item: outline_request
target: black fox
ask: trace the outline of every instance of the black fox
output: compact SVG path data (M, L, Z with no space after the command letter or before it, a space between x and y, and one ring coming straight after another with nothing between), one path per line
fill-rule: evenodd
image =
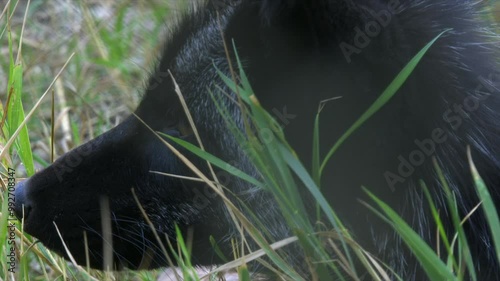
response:
M163 54L151 77L143 99L134 114L115 128L64 155L48 167L16 186L16 214L21 219L24 210L24 230L61 255L67 256L55 228L54 222L77 263L86 264L83 232L87 236L91 267L103 268L103 236L101 218L102 198L108 198L113 241L113 267L150 268L168 264L132 193L132 188L160 236L175 242L175 223L185 234L191 228L193 236L193 263L203 265L221 263L208 238L214 237L223 253L231 257L231 238L239 237L222 201L201 183L151 172L158 171L176 175L193 176L191 170L148 129L140 120L152 129L197 144L186 115L175 91L174 78L183 94L206 150L258 178L259 174L228 128L209 93L223 91L232 94L221 97L237 125L243 127L243 120L235 95L222 80L216 69L230 77L238 56L260 102L284 129L287 139L307 168L310 164L314 119L321 101L337 97L323 108L320 119L321 155L325 154L334 143L375 100L417 52L440 33L447 30L433 45L395 96L343 144L326 167L321 183L324 194L360 244L390 266L405 280L425 280L425 276L416 260L389 226L358 201L370 201L360 186L365 186L396 210L427 241L435 245L436 226L418 179L424 179L451 235L453 230L446 206L446 199L433 165L434 158L442 169L459 205L463 217L480 202L473 186L466 150L470 146L472 157L496 204L500 204L500 109L499 38L488 27L485 4L471 0L258 0L214 1L200 3L180 20L167 39ZM489 230L481 210L476 210L464 224L479 280L500 280L500 269ZM236 178L229 178L226 185L232 193L253 209L276 241L292 235L274 201L264 191ZM289 246L290 261L298 267L302 264L300 250ZM204 170L207 163L186 151L180 151Z

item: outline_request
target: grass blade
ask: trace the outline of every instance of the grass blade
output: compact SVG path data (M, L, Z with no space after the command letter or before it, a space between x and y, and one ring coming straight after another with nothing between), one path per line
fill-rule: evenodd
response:
M365 188L364 190L369 196L379 207L382 210L386 217L390 222L394 229L401 237L414 254L427 274L430 280L440 281L445 280L457 280L453 274L443 261L439 258L433 250L399 215L386 204L379 199Z
M469 163L477 193L482 203L483 210L488 223L486 224L489 226L493 240L495 249L496 257L500 257L500 220L495 205L487 188L483 180L479 174L474 163L472 159L470 147L468 147L467 152Z
M379 97L374 102L355 122L337 141L327 154L320 167L320 176L329 160L337 150L351 134L355 131L384 105L392 98L410 75L425 54L438 38L451 29L447 29L438 35L416 54L404 68L400 72Z

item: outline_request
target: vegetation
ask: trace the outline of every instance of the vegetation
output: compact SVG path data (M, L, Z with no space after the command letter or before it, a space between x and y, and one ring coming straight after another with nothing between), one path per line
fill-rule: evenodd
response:
M9 199L14 183L48 165L59 155L112 127L134 108L139 101L141 88L134 85L143 85L148 70L154 63L155 56L146 51L159 48L158 35L164 31L164 20L183 5L174 8L163 1L153 0L144 4L128 1L110 6L94 4L90 1L79 1L62 8L44 1L10 1L0 12L0 154L0 182L3 193L0 218L0 279L5 280L156 280L162 271L116 272L101 272L68 262L52 253L30 236L22 232L22 223L14 219ZM250 280L251 267L246 264L267 254L268 260L259 260L285 280L302 280L298 272L287 263L278 249L291 243L299 243L308 257L308 266L313 280L329 280L332 272L341 280L362 280L354 264L361 263L374 280L389 280L390 268L362 249L352 238L321 193L318 185L324 164L358 127L379 109L394 95L433 41L415 56L374 103L331 149L329 154L321 160L319 153L319 112L316 118L313 149L314 162L311 170L306 169L296 157L273 118L261 107L244 73L237 69L233 75L240 78L238 84L230 77L220 74L228 86L240 95L244 115L249 127L242 131L236 128L221 105L219 109L261 174L262 178L254 179L193 145L172 137L160 134L166 145L179 144L216 166L272 193L296 236L270 244L258 221L245 216L247 210L239 210L229 200L225 200L237 226L245 229L247 236L239 238L244 246L250 238L262 249L249 254L242 249L239 257L213 271L235 270L242 280ZM435 253L435 245L428 245L388 206L366 191L374 199L366 205L395 228L420 262L431 280L466 280L475 275L466 239L461 227L465 218L459 216L453 195L437 165L435 165L448 197L448 207L457 232L452 236L446 235L438 211L431 207L446 253ZM495 237L497 253L500 253L500 221L487 189L470 161L477 188L482 201L481 207L488 215L491 230ZM200 280L190 261L189 243L178 234L179 245L164 245L177 255L180 275L187 280ZM304 185L317 203L318 217L325 218L321 227L305 215L304 204L296 189ZM186 164L224 199L228 191L213 178L203 174L191 163ZM263 129L272 132L272 138L259 136ZM219 94L211 93L213 99L219 105ZM333 252L337 259L330 258Z

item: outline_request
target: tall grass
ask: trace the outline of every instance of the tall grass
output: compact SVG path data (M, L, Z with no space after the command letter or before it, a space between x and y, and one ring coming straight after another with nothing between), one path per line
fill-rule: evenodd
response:
M242 201L237 204L228 199L229 189L217 183L217 179L203 173L188 161L188 166L224 200L241 235L234 245L248 245L244 247L235 246L239 256L204 276L214 281L220 271L235 270L241 280L250 280L252 268L251 261L258 261L283 280L331 280L333 275L340 280L363 280L366 272L373 280L390 280L391 270L373 255L365 251L351 236L320 191L319 183L326 164L351 134L373 115L394 95L435 40L439 40L438 36L415 56L373 104L334 145L323 159L319 152L319 112L314 125L313 164L311 170L306 169L288 144L280 126L261 106L239 62L239 68L230 77L220 73L228 88L238 95L245 124L244 129L237 126L224 107L218 92L210 93L232 132L260 173L260 178L255 178L206 152L197 146L167 135L158 135L173 150L172 142L178 144L217 167L226 171L251 185L264 189L274 197L293 235L280 241L273 241L269 234L262 230L267 228ZM134 23L125 22L130 6L123 4L118 7L112 30L104 28L94 21L88 7L82 4L84 23L90 31L89 46L78 45L78 37L64 42L78 51L75 56L68 54L56 68L58 73L49 79L28 73L32 66L24 63L31 52L23 43L23 26L18 27L14 37L10 20L21 4L13 0L0 15L2 21L0 39L8 45L8 60L0 63L8 74L7 88L0 104L1 185L4 191L0 219L0 279L12 280L155 280L159 272L100 272L69 263L51 252L22 231L22 222L16 222L16 273L9 273L9 223L13 222L9 209L9 169L23 164L24 175L31 176L37 168L48 165L50 157L43 159L32 151L31 134L44 141L50 139L49 155L62 153L68 148L56 146L54 140L56 120L68 118L70 146L77 145L113 125L109 118L92 111L80 115L96 114L96 118L86 118L87 123L53 113L47 118L46 112L54 112L58 106L53 100L43 105L42 98L48 95L66 97L67 106L89 108L98 101L96 93L74 97L61 90L61 82L57 82L63 75L74 77L89 75L82 70L86 61L90 61L102 76L111 77L117 88L108 88L94 81L90 83L93 87L83 86L86 80L78 80L73 86L85 92L108 92L109 100L124 100L111 93L121 91L128 92L127 101L137 99L132 90L125 85L125 80L137 81L136 75L143 70L123 62L134 54L134 45L124 43L134 37ZM464 219L460 217L454 197L436 164L448 197L449 218L441 218L426 190L434 219L447 252L444 257L437 253L388 206L366 190L373 200L368 206L393 227L417 258L431 280L477 280L473 264L462 227ZM176 256L179 267L178 277L187 280L199 280L203 277L193 267L189 243L177 232L177 245L163 245ZM470 160L475 182L494 237L496 252L500 253L500 225L497 213L486 188ZM296 243L304 252L308 278L289 263L285 252L279 249ZM314 219L308 215L299 191L304 186L317 203L317 215ZM27 88L25 83L32 79L52 81L43 91L43 95L33 94L34 87ZM160 23L169 11L167 6L154 12L155 29L151 32L156 35L162 27ZM444 229L442 219L453 220L456 234L450 240ZM96 127L83 134L77 129L83 126ZM249 244L256 244L260 249L253 252L249 251ZM30 15L29 5L25 5L24 20ZM52 119L52 125L47 126L39 120ZM315 219L322 219L323 227L319 228ZM41 1L33 1L34 6L41 5ZM261 135L272 132L272 137Z
M332 148L320 164L318 155L314 158L319 162L313 164L313 177L308 173L287 143L281 128L271 116L260 105L238 60L239 71L238 75L232 74L233 79L220 72L219 73L231 91L238 94L245 122L245 128L239 129L216 95L212 95L230 128L253 163L260 172L261 178L255 179L227 163L180 139L165 135L164 136L214 165L252 184L265 189L273 194L289 226L306 254L306 261L311 261L310 276L313 280L328 280L333 272L339 280L345 280L346 276L350 279L360 280L351 252L352 251L374 280L389 280L390 274L384 270L382 265L353 241L332 208L321 194L316 183L321 176L322 169L339 146L358 128L384 105L396 92L431 46L446 30L442 32L420 51L407 65L381 95L339 140ZM442 180L447 197L458 239L458 250L454 252L444 232L444 228L439 216L435 216L436 223L448 250L448 264L444 263L431 247L388 206L366 190L380 210L367 206L392 225L415 255L431 280L465 280L467 271L473 280L476 280L474 266L462 226L455 200L446 183ZM341 248L335 248L335 253L341 261L341 267L331 260L331 251L325 250L325 243L319 239L310 217L306 215L304 204L298 190L298 185L303 185L309 190L333 229L329 237L335 237ZM270 257L282 274L281 278L293 280L302 280L293 269L291 270L276 253L267 251L269 245L263 245L258 233L252 232L263 227L256 222L257 228L246 228L249 233ZM427 191L432 212L436 215L436 210ZM317 131L319 116L316 120L315 135L320 135ZM302 182L296 184L293 174ZM313 147L317 149L320 145L316 142ZM233 204L228 204L228 208L234 208ZM269 137L269 131L273 132L273 136ZM266 131L266 137L260 134ZM466 269L460 266L467 264ZM423 182L421 187L426 189Z
M105 273L74 265L48 250L40 243L22 231L22 224L13 217L13 185L22 179L19 175L32 176L36 170L49 165L53 158L76 146L111 127L130 110L117 102L130 101L130 109L140 96L124 80L140 86L146 73L140 64L131 62L131 58L140 57L143 61L135 60L145 65L152 64L154 57L141 54L141 49L131 42L140 40L146 50L159 43L156 35L137 39L138 30L146 28L142 8L126 2L114 8L119 15L112 24L96 21L95 13L90 13L90 6L81 1L75 2L84 13L63 19L57 17L69 16L55 6L36 0L32 1L4 1L0 7L0 38L2 54L0 58L1 73L5 73L6 81L0 80L4 89L0 90L0 172L2 193L0 223L0 280L155 280L160 271L140 272ZM49 10L60 14L51 22L55 25L81 16L80 20L93 32L89 42L77 33L72 34L66 30L46 26L47 22L41 22L44 16L51 17ZM164 3L151 10L151 16L146 17L155 27L150 31L157 35L164 29L164 19L170 8ZM44 39L46 45L37 45L37 33L43 33L53 28ZM92 70L107 79L86 77L86 70ZM111 101L106 107L94 106L107 100ZM29 63L39 63L43 71L36 71L37 66ZM54 59L54 56L63 56L64 60ZM68 78L72 79L71 85L65 84ZM55 142L56 136L64 142ZM31 149L38 146L36 153ZM15 240L8 239L15 234ZM13 222L15 227L8 228Z

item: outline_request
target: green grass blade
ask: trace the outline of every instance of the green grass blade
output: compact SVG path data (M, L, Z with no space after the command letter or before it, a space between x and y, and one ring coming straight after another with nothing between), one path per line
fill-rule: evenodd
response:
M320 148L319 126L319 120L320 112L318 112L315 118L313 133L313 137L312 158L312 163L311 174L314 181L318 187L319 188L321 187L320 180L321 179L319 170L320 168L320 151L319 146ZM320 218L320 208L319 204L316 204L316 217L318 221Z
M285 161L289 166L295 173L304 184L308 191L312 194L314 198L318 203L332 225L340 232L342 232L343 226L340 228L338 223L340 222L339 218L338 218L328 202L326 200L313 180L299 161L285 148L281 146L281 152Z
M8 88L9 102L6 107L7 113L7 123L8 137L12 136L19 126L25 117L22 102L22 90L23 68L21 64L15 64L13 54L13 44L11 36L11 32L8 33L9 53L9 59L10 63L9 70ZM26 124L24 125L21 130L15 142L15 146L29 176L34 174L34 164L28 132Z
M178 138L159 132L159 134L173 141L186 149L197 156L226 171L231 174L240 178L258 187L262 187L264 185L254 178L244 172L224 161L207 152L196 146L188 142Z
M238 273L239 281L250 281L250 274L247 266L245 265L241 265L243 266L238 267Z
M391 224L397 233L401 236L403 240L415 255L422 267L428 276L430 280L436 281L449 280L457 280L457 279L446 265L436 254L433 250L399 215L386 204L379 199L365 188L364 190L369 196L380 208L388 219L390 220Z
M451 215L451 219L455 230L458 236L458 253L455 255L458 255L458 269L455 271L460 275L464 273L463 267L464 263L467 266L471 280L477 280L477 275L475 271L474 263L472 259L472 256L464 230L461 223L460 213L457 205L457 201L454 193L446 180L445 176L443 172L438 164L436 159L433 159L433 164L446 196L447 205L448 209L448 213Z
M440 235L442 243L444 243L448 256L452 256L452 251L450 243L448 238L446 234L446 230L441 219L439 215L439 212L434 203L432 198L433 198L426 185L423 181L420 181L420 185L422 188L424 192L424 194L429 204L431 211L433 217ZM454 258L451 261L455 267L457 266Z
M496 254L496 257L500 257L500 220L495 205L487 188L483 180L479 174L473 161L471 154L470 148L469 146L467 152L471 171L476 189L479 197L482 202L482 207L492 235Z
M214 237L211 235L209 238L210 243L215 252L216 255L225 263L229 262L228 258L226 257L218 245Z
M424 55L437 39L451 29L447 29L439 34L415 55L383 92L374 102L337 141L327 154L320 167L320 176L329 160L337 150L351 134L355 131L373 115L384 105L391 99L411 74Z
M342 235L349 237L348 232L344 231L345 229L340 220L317 186L314 181L310 176L302 165L285 147L281 147L281 152L285 161L303 183L304 185L312 195L314 199L321 208L328 219L330 223L340 235L340 240L344 251L351 265L354 265L348 246L344 239L342 239Z
M12 78L13 80L11 85L12 93L12 97L9 104L9 114L13 120L9 120L9 129L11 130L10 134L14 134L15 130L19 127L20 123L24 120L25 116L21 98L23 70L22 65L15 65ZM28 176L33 175L35 171L33 158L27 126L25 124L21 130L15 144L17 150L20 158L24 165Z

